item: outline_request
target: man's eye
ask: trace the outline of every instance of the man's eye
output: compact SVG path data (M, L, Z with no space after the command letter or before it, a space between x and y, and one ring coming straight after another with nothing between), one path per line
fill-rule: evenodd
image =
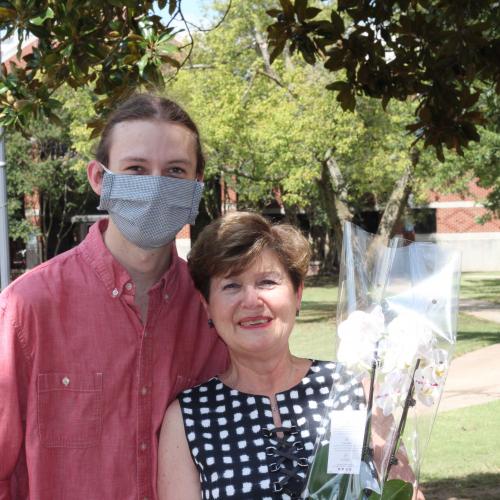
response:
M176 177L184 176L185 174L185 169L178 167L173 166L175 167L170 167L168 171L168 175Z
M132 166L127 166L125 170L126 173L136 174L140 174L144 172L144 168L142 166L136 165L130 165Z

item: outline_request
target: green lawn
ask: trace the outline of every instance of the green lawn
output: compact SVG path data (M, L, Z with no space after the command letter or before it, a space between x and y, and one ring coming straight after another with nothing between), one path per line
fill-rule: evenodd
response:
M431 436L431 440L424 459L421 477L427 500L500 500L500 429L499 422L500 406L498 402L438 414ZM332 359L334 355L334 339L337 289L334 279L313 279L306 284L300 316L291 338L292 351L298 355L321 359ZM500 328L498 324L482 320L460 313L459 318L455 356L489 345L500 343ZM461 281L461 298L488 300L500 304L500 275L474 274L465 274Z
M334 345L335 321L337 294L338 290L334 278L315 279L307 282L304 292L301 312L290 341L292 350L297 355L321 359L332 359L334 355ZM455 357L473 350L500 342L500 327L495 323L481 320L466 314L460 314L459 317ZM491 275L475 274L464 274L461 286L461 297L480 299L491 298L497 293L497 298L500 302L500 276L491 278Z
M500 499L500 428L499 424L500 400L484 405L480 405L438 414L433 428L429 445L424 458L421 479L427 500L441 500L450 498L467 499L496 500Z
M500 273L466 273L462 276L460 294L461 298L486 300L500 305Z

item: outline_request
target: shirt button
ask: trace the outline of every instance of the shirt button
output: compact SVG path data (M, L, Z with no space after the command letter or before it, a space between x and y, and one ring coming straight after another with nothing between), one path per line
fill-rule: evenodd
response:
M145 451L147 449L147 445L144 441L143 443L141 443L140 447L141 451Z
M130 291L133 287L133 284L131 282L127 282L125 286L126 289Z
M170 297L168 293L164 293L166 294L164 296L165 300L169 300Z
M68 386L70 383L70 379L68 377L64 377L61 381L63 385Z
M147 387L145 386L143 386L141 390L141 394L144 396L147 395L148 391Z
M119 292L117 288L115 288L114 290L113 288L112 295L113 297L117 297L119 294Z

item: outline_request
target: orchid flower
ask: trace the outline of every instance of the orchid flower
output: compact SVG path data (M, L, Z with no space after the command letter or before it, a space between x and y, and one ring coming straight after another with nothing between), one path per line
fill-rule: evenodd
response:
M403 406L408 393L411 382L411 378L407 375L409 373L398 370L393 370L384 377L384 381L375 399L376 405L382 409L384 416L390 415L399 406Z
M380 345L381 370L385 373L389 373L395 370L407 370L414 365L416 359L430 356L434 340L432 332L420 319L418 315L409 313L402 313L394 318L387 326L387 333Z
M350 367L358 367L363 371L370 369L377 349L377 344L381 338L384 331L384 316L380 306L377 306L369 313L358 310L351 313L346 320L340 323L338 327L338 335L340 342L338 352L338 360L346 365Z
M417 369L415 373L415 386L418 399L426 406L432 406L438 399L441 393L444 384L448 366L448 353L442 349L434 349L432 353L430 362L421 368Z

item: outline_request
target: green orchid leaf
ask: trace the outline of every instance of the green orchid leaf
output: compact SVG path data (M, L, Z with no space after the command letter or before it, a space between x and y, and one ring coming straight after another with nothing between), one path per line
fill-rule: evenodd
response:
M370 500L411 500L413 495L413 488L412 484L399 479L394 479L386 482L383 489L382 496L376 493L370 494Z

